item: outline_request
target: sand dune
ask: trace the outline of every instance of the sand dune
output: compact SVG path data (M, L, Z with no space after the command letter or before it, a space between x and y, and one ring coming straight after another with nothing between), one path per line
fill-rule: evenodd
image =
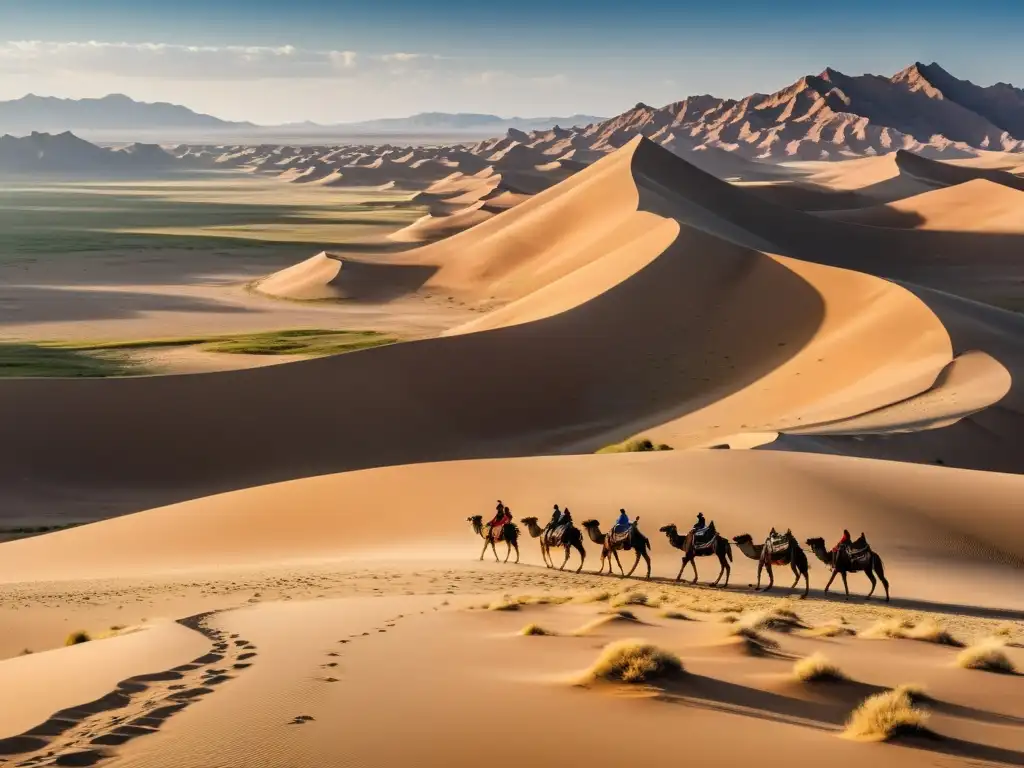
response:
M941 389L919 402L935 407L881 410L931 391L956 356L976 349L978 364L958 364L955 391L979 409L998 400L1023 357L980 307L937 315L929 298L874 277L769 253L779 244L811 252L808 241L786 241L789 223L773 206L748 204L748 194L711 178L648 141L637 142L515 208L446 240L376 263L318 258L270 281L313 296L324 288L352 299L398 295L418 289L484 302L496 299L511 303L448 336L326 359L233 373L98 381L1 381L0 422L11 437L0 442L0 472L15 507L46 489L85 489L122 510L322 472L418 461L596 449L646 430L662 430L677 447L712 444L735 435L842 423L876 411L888 414L880 432L950 421L965 410L945 403ZM972 458L969 466L1003 466L1020 462L1011 430L995 430L996 443ZM89 437L110 424L147 424L146 439L160 448L160 461L139 453L133 431L109 432L98 450ZM969 347L951 341L960 325L973 328ZM823 228L841 225L799 214ZM1014 390L1006 400L1016 410L1020 394ZM358 442L339 440L338 435L360 435ZM511 366L518 375L494 377ZM495 410L496 399L516 407Z

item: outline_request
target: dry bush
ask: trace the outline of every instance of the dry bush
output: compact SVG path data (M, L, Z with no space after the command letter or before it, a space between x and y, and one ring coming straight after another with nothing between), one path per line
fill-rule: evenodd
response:
M793 673L796 680L809 683L838 682L846 680L846 676L839 667L831 663L822 654L816 654L799 660L794 664Z
M798 634L803 637L812 638L827 638L843 636L851 636L855 634L854 630L837 622L834 622L798 631Z
M661 618L676 620L692 621L692 618L678 611L672 610L665 610L660 613Z
M514 611L520 609L520 604L506 595L500 600L493 601L486 606L487 610L492 611Z
M677 677L684 672L683 664L675 654L641 640L623 640L606 645L599 657L585 675L584 681L602 681L633 683L645 683Z
M757 655L763 654L779 648L779 643L774 640L763 635L755 629L741 624L734 624L729 629L730 636L737 637L744 641L745 647L748 652Z
M608 624L615 622L628 622L640 624L644 623L629 611L624 610L610 611L607 615L601 616L574 630L572 634L578 636L587 635L596 630Z
M913 623L905 619L886 619L878 622L866 629L859 632L858 637L866 639L897 639L905 637L908 630L913 628Z
M757 631L791 632L798 629L806 628L797 615L790 610L774 608L767 610L759 611L743 615L739 620L739 624Z
M536 624L531 623L527 625L521 630L519 634L525 636L552 636L554 633Z
M957 655L956 664L961 668L1008 674L1013 674L1016 670L1012 662L1003 650L1003 644L996 642L984 642L964 649Z
M729 613L727 614L723 614L719 616L718 621L721 623L730 624L734 624L740 621L740 616L735 614Z
M68 635L65 642L65 646L70 646L88 642L92 639L89 633L83 630L78 630Z
M612 596L609 602L610 607L623 607L632 605L641 606L653 606L656 601L652 601L646 593L637 591L628 591Z
M934 621L927 621L906 630L903 636L909 639L939 644L954 647L962 648L965 644L953 636L949 632Z
M915 707L908 690L902 687L894 690L876 694L868 698L851 714L843 734L845 738L866 741L883 741L899 735L923 731L928 719L927 713Z
M578 594L573 597L573 602L582 603L604 602L610 600L611 596L611 593L607 591L597 591L595 592L589 592Z

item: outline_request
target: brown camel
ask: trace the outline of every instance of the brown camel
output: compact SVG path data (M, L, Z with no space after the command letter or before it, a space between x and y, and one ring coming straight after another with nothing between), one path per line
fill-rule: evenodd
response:
M688 563L693 566L694 574L693 584L697 584L698 576L695 561L697 557L716 555L719 560L721 568L718 577L709 586L717 586L725 574L725 583L723 587L727 587L731 571L729 563L732 559L732 549L728 540L716 533L713 521L709 526L713 539L708 541L706 545L698 549L695 543L695 535L692 530L685 535L680 536L676 525L672 524L659 528L661 532L665 533L671 546L683 552L682 564L676 580L679 581L685 568Z
M767 570L769 582L764 591L770 590L774 584L772 565L789 565L794 573L795 579L791 588L796 588L801 576L805 579L805 590L801 598L806 598L809 592L809 563L805 552L800 547L789 530L781 536L787 540L786 547L783 551L768 552L764 544L755 544L749 534L743 534L732 539L738 548L748 557L758 562L758 577L756 590L760 590L762 568ZM776 535L773 528L771 535Z
M477 515L466 519L472 524L474 532L483 538L485 542L480 558L482 560L488 546L490 546L497 562L499 561L495 546L496 542L504 541L507 546L507 553L504 562L508 562L512 549L517 553L515 563L519 563L519 555L518 540L519 530L517 526L512 523L508 523L500 527L493 527L489 525L483 525L483 516Z
M618 565L623 576L631 576L638 565L641 557L646 561L647 573L645 578L650 579L651 573L651 561L648 551L650 547L649 539L640 532L637 527L638 517L630 527L628 531L622 534L605 534L601 532L598 521L591 519L582 523L592 541L601 546L601 562L598 574L602 574L605 562L607 559L610 576L612 573L612 556ZM636 553L636 559L628 574L624 572L617 551L633 549Z
M883 585L886 595L886 602L889 602L889 584L885 575L881 557L872 551L863 532L859 539L844 546L839 547L838 551L827 550L823 538L810 538L806 542L816 556L834 571L823 592L827 593L837 574L841 575L847 599L850 595L847 582L847 572L865 572L871 583L871 589L867 596L869 600L877 587L876 575Z
M531 537L539 539L543 559L547 567L554 568L554 564L550 553L550 549L564 548L565 558L559 570L564 570L570 556L572 547L580 553L581 561L576 573L582 570L586 555L583 543L582 533L571 522L564 526L558 526L553 529L543 529L539 526L537 517L527 517L520 520L526 526Z

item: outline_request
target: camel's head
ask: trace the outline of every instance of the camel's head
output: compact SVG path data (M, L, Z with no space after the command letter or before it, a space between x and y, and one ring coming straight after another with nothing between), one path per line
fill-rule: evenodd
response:
M582 525L588 529L595 528L599 528L599 522L593 518L588 520L582 521Z
M535 525L538 521L538 517L524 517L519 521L525 525Z
M816 538L810 538L806 540L806 544L813 549L825 549L825 543L823 538L818 537Z
M467 521L471 523L475 527L482 526L482 521L483 517L480 515L476 515L471 517L467 518Z
M743 534L733 537L733 542L738 545L742 545L752 541L751 535L747 534Z
M677 530L677 526L674 524L671 524L660 527L659 531L666 534L670 536L676 534Z

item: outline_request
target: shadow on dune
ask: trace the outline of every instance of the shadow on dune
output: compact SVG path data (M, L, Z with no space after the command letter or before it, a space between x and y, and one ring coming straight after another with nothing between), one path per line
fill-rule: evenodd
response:
M802 348L818 329L825 308L818 292L800 277L768 256L684 227L668 249L608 291L574 308L541 320L477 333L405 343L330 358L239 372L104 380L0 380L0 482L9 498L29 501L62 486L111 498L110 515L228 490L313 475L385 465L468 458L556 453L568 445L589 445L590 451L633 433L646 424L676 418L749 385L777 367ZM672 167L663 165L663 149L654 158L642 153L623 165L624 183L646 186L639 205L663 208L673 200ZM786 312L763 311L781 300Z

